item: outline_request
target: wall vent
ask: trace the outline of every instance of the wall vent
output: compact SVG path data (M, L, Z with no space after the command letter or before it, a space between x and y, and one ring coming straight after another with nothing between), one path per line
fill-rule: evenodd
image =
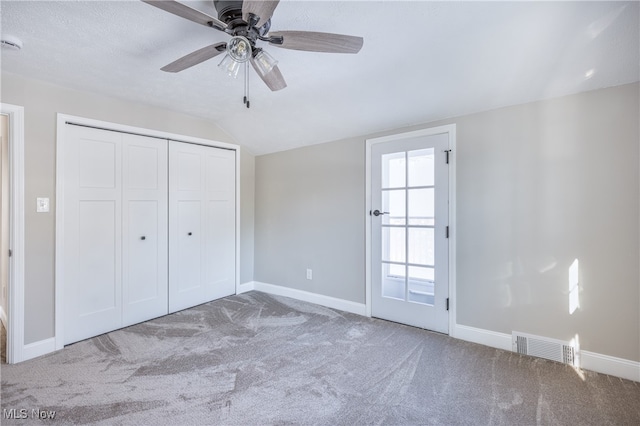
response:
M539 336L522 333L513 331L512 338L513 351L518 353L542 358L575 366L576 360L576 349L571 343Z

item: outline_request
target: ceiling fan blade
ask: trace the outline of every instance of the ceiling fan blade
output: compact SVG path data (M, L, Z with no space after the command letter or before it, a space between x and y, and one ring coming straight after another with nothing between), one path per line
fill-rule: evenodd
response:
M227 24L205 13L173 0L141 0L143 2L173 14L208 27L213 27L220 30L223 30L227 28Z
M273 46L289 49L307 51L334 53L358 53L363 45L363 38L361 37L338 34L306 31L278 31L269 33L269 37L282 37L282 44L271 42Z
M243 20L249 22L249 15L250 13L260 18L255 26L258 28L262 27L272 16L274 11L278 5L279 0L243 0L242 9Z
M211 45L205 47L195 51L161 68L162 71L176 73L205 61L225 52L226 48L226 42L222 42Z
M272 91L278 91L284 89L287 85L277 65L273 67L271 71L265 75L261 75L256 66L255 62L253 58L250 59L251 63L256 72L268 87Z

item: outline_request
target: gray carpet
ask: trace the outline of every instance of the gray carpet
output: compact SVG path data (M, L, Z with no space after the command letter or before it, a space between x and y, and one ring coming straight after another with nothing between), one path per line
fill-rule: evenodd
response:
M26 410L28 423L130 425L238 424L242 425L289 424L356 425L362 424L527 425L636 425L640 424L640 383L585 371L584 380L569 366L481 346L399 324L354 315L282 297L253 292L227 298L71 345L64 350L16 365L1 365L3 424L26 423L6 418L9 409ZM55 421L32 421L33 410L55 411Z

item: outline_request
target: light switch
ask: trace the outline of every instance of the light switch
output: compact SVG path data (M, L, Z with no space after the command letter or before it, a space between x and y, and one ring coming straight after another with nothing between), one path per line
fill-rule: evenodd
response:
M37 211L38 213L45 212L49 212L49 198L37 198Z

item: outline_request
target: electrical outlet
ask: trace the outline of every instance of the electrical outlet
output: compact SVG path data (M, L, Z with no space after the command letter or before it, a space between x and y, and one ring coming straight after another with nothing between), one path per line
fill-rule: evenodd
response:
M307 269L306 272L306 279L308 280L312 280L312 269Z

